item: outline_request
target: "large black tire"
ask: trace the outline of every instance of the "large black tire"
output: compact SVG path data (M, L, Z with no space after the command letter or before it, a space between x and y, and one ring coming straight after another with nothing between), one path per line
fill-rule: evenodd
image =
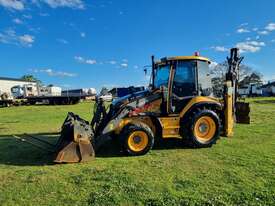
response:
M152 148L154 144L154 135L150 127L143 123L138 123L134 124L130 124L124 127L123 132L122 130L120 141L121 139L122 146L124 151L128 154L134 156L143 155L149 152Z
M190 115L187 121L184 122L182 126L183 128L182 132L183 132L182 136L187 138L187 142L189 146L197 148L201 148L210 147L219 139L220 133L220 127L221 125L219 117L214 111L205 109L203 110L197 110Z

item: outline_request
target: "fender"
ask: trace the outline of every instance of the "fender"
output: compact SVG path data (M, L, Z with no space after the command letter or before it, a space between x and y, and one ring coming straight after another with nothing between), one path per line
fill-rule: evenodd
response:
M189 102L180 113L179 117L180 115L181 119L183 116L194 108L200 105L207 104L214 105L221 109L222 111L222 106L219 100L215 98L209 97L205 97L200 96L192 98Z

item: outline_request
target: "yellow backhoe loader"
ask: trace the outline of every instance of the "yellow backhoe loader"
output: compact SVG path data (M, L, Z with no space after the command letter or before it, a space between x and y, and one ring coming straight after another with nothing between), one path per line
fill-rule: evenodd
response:
M210 60L199 55L189 56L167 57L156 62L152 56L152 68L151 81L148 90L132 94L113 101L108 110L105 108L103 100L99 99L96 100L93 118L90 123L82 119L73 113L69 113L62 127L61 135L54 149L55 155L54 162L59 163L68 163L83 162L91 160L95 155L100 147L110 138L117 139L125 152L130 155L144 155L153 148L156 138L177 138L185 140L190 146L198 148L209 147L216 143L220 136L233 136L233 131L234 121L241 123L249 123L249 103L237 102L237 95L239 70L239 66L243 58L239 56L238 48L233 48L230 53L230 57L227 58L229 67L224 85L224 93L222 98L214 98L213 95L209 66Z

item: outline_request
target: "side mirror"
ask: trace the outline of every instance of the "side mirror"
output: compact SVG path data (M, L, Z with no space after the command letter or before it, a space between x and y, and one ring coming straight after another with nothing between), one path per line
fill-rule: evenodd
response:
M147 74L147 69L145 67L144 72L146 76Z

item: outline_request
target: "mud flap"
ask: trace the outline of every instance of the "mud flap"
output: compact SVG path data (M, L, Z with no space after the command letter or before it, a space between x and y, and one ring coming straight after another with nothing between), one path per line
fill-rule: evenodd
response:
M94 135L91 127L88 122L82 119L78 116L72 113L68 113L68 115L63 124L62 128L61 135L56 145L56 154L54 162L59 163L69 163L86 162L91 160L94 158L95 154L93 146L93 141Z
M249 124L250 124L250 107L249 103L243 102L236 102L235 109L236 109L235 114L236 119L236 123Z

